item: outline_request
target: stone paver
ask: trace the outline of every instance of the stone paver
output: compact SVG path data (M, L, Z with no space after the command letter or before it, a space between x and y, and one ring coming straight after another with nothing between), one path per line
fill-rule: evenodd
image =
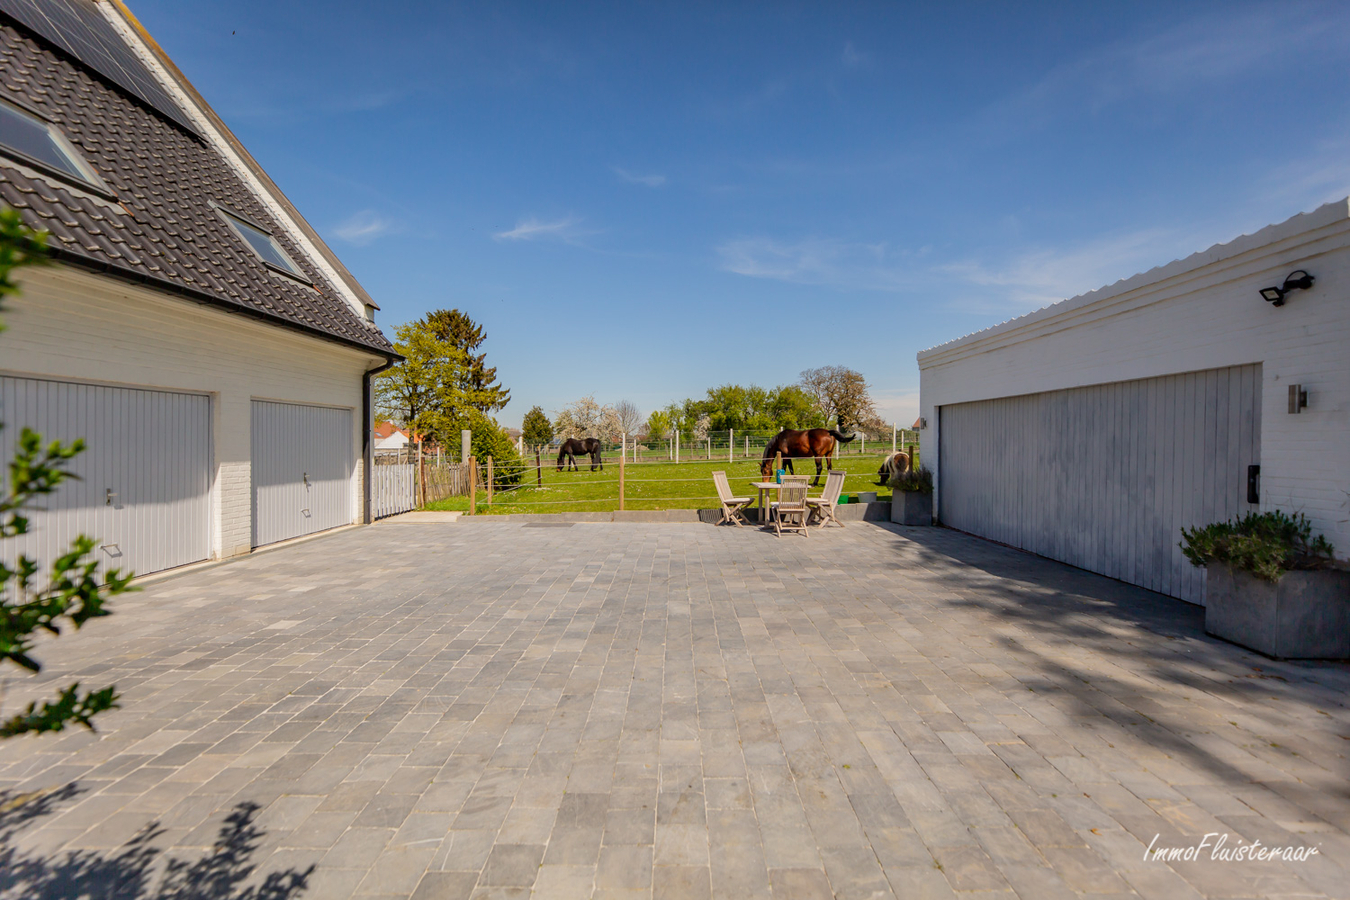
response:
M579 524L568 527L463 519L456 523L358 529L153 584L80 633L43 647L43 692L66 680L119 685L123 708L100 719L101 729L4 742L0 755L0 897L61 897L103 891L110 896L231 896L254 889L269 897L563 898L1190 897L1350 897L1350 721L1346 665L1274 662L1204 636L1200 609L949 531L857 524L794 538L703 525ZM1236 845L1318 847L1305 861L1148 860L1147 847L1192 847L1210 832ZM17 681L6 699L7 709L37 694Z

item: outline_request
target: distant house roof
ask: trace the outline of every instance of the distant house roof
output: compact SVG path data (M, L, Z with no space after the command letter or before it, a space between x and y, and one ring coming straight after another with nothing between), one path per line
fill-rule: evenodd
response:
M912 427L913 430L920 430L922 427L923 420L920 416L915 422Z
M50 247L58 260L392 357L392 344L343 295L366 296L341 266L331 267L344 281L342 287L330 281L318 263L270 213L266 204L213 146L183 128L179 120L101 72L97 61L80 64L66 48L12 14L26 4L0 0L0 52L6 60L0 75L0 96L51 120L89 162L111 191L111 198L39 174L0 155L0 200L20 211L27 225L51 232ZM246 245L222 213L227 212L271 234L303 272L303 282L274 271ZM331 253L305 225L300 228L329 264ZM90 0L61 0L50 9L94 7Z
M408 435L407 431L391 422L384 421L380 421L375 424L374 433L376 438L383 439L388 438L397 433Z

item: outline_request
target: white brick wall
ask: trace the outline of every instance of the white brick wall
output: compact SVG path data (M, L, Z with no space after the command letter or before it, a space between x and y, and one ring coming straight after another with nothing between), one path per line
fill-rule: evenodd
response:
M1341 201L1113 285L918 354L921 378L921 409L929 427L921 435L923 460L935 471L940 458L937 408L941 405L1257 362L1263 365L1261 465L1261 508L1304 512L1344 558L1350 557L1350 201ZM1294 269L1305 269L1317 278L1312 290L1291 292L1284 307L1277 308L1259 298L1259 288L1279 284ZM1297 382L1308 389L1310 406L1298 415L1287 414L1287 388Z
M7 300L2 316L9 329L0 334L0 370L7 374L202 392L212 395L214 452L213 509L213 557L227 557L251 551L250 404L253 398L347 407L353 410L352 522L359 522L362 510L362 373L384 361L373 354L293 332L163 294L66 267L24 271L20 296Z

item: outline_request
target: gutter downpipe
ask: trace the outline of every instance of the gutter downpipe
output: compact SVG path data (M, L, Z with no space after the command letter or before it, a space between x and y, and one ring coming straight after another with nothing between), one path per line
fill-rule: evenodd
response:
M363 379L363 522L368 525L373 523L372 513L373 477L373 377L391 368L399 362L399 358L390 358L383 364L365 372Z

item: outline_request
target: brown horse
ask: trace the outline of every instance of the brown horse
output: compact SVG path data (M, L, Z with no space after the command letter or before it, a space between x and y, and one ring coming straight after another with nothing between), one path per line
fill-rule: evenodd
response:
M589 455L591 459L591 471L603 470L603 464L600 441L594 438L579 439L573 438L565 440L561 445L557 461L557 471L563 471L565 459L569 469L579 470L576 460L576 455Z
M788 429L783 430L770 441L765 449L761 465L761 474L766 478L771 477L775 455L781 454L788 472L793 472L792 458L815 459L816 473L811 485L818 484L822 470L821 460L824 459L827 468L832 470L832 456L837 443L848 443L855 439L856 435L845 435L836 430L818 428L804 431Z

